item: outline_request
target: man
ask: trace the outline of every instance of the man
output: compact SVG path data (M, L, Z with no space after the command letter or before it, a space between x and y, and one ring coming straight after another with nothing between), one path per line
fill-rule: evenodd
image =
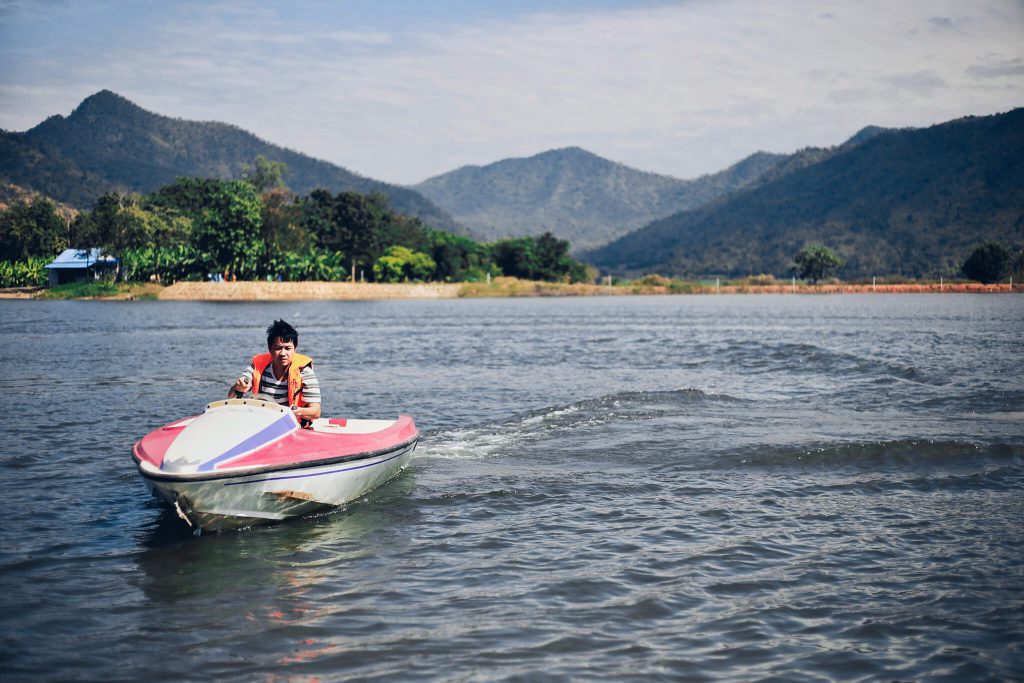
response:
M251 390L254 396L290 406L299 422L305 426L321 415L321 400L319 384L312 368L313 359L297 352L298 332L284 320L276 320L267 330L268 353L254 356L251 364L237 380L229 392L229 399Z

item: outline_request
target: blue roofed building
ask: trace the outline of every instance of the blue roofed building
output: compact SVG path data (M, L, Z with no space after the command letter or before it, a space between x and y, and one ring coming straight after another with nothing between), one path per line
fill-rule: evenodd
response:
M103 254L99 247L89 249L66 249L52 262L45 266L49 274L49 283L51 287L56 285L96 280L106 275L113 275L117 269L118 259Z

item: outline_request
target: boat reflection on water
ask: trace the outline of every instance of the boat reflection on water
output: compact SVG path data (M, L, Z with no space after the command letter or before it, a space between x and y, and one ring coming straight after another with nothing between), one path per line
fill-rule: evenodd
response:
M165 618L181 609L183 620L195 618L194 610L208 611L218 619L230 618L244 604L248 615L268 622L312 618L326 605L320 598L305 601L302 597L326 583L339 580L349 563L378 552L373 537L383 531L392 534L404 526L399 522L419 513L407 500L415 485L415 472L410 467L402 475L353 503L271 526L258 526L233 532L196 536L177 518L176 513L165 508L140 537L141 552L137 555L139 586Z

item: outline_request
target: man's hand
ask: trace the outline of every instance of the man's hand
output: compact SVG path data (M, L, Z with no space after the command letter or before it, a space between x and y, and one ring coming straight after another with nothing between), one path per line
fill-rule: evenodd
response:
M247 378L243 376L238 378L233 388L233 391L239 394L243 394L249 390L251 383L251 379Z
M300 421L305 420L314 420L319 418L321 414L320 408L320 404L310 404L309 406L301 407L292 404L291 409L295 415L296 419Z

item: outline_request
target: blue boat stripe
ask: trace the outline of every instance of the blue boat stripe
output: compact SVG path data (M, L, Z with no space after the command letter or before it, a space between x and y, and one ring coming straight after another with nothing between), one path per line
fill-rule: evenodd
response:
M201 464L196 471L211 471L216 464L255 449L269 441L284 435L297 428L291 416L286 414L280 419L253 435L244 440L222 454Z
M403 449L402 451L383 460L351 467L316 473L271 477L239 482L228 482L223 485L227 486L232 486L273 481L313 477L360 469L377 465L382 464L405 454L408 449Z

